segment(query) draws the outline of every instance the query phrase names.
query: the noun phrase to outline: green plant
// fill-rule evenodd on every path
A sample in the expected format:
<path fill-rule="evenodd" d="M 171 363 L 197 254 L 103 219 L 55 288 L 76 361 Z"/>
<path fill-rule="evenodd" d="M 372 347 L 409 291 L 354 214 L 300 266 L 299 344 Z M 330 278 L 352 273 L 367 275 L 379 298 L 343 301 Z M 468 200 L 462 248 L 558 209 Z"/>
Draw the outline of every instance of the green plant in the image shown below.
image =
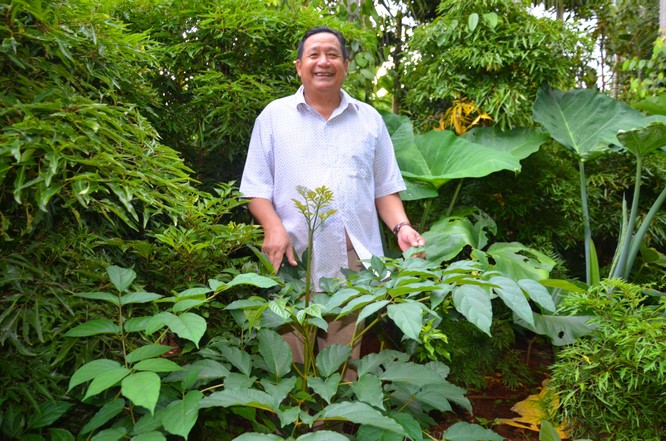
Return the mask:
<path fill-rule="evenodd" d="M 592 333 L 563 348 L 557 355 L 557 361 L 552 367 L 551 386 L 561 397 L 560 416 L 575 435 L 589 436 L 595 439 L 633 440 L 661 440 L 666 436 L 666 402 L 663 395 L 666 382 L 666 339 L 666 297 L 648 297 L 643 287 L 612 279 L 604 280 L 587 292 L 572 293 L 563 300 L 562 307 L 573 313 L 582 312 L 593 315 L 589 322 L 595 327 Z"/>
<path fill-rule="evenodd" d="M 186 377 L 175 380 L 166 374 L 183 370 L 181 366 L 168 358 L 174 352 L 187 352 L 199 344 L 207 329 L 206 320 L 201 316 L 187 310 L 209 301 L 221 292 L 239 284 L 269 287 L 276 283 L 260 276 L 240 275 L 228 283 L 211 280 L 210 286 L 190 288 L 171 298 L 140 290 L 130 290 L 136 276 L 133 270 L 110 265 L 107 272 L 116 292 L 97 291 L 74 294 L 83 299 L 106 302 L 111 305 L 110 318 L 94 318 L 69 330 L 63 337 L 82 338 L 108 336 L 108 358 L 98 358 L 87 362 L 78 368 L 70 378 L 68 392 L 96 410 L 94 414 L 79 430 L 79 434 L 90 436 L 97 431 L 96 438 L 115 439 L 130 437 L 135 440 L 145 439 L 165 440 L 168 433 L 186 438 L 197 420 L 200 402 L 204 393 L 196 388 L 216 377 L 209 371 L 203 373 L 201 367 L 191 369 Z M 182 347 L 170 344 L 169 333 L 188 343 Z M 174 303 L 170 308 L 159 308 L 165 303 Z M 207 298 L 206 293 L 213 293 Z"/>
<path fill-rule="evenodd" d="M 589 211 L 585 167 L 586 162 L 609 152 L 612 145 L 621 145 L 636 156 L 636 177 L 630 213 L 623 210 L 622 234 L 619 239 L 610 277 L 629 277 L 635 258 L 646 235 L 651 222 L 666 198 L 666 186 L 661 192 L 639 225 L 638 220 L 638 210 L 641 184 L 642 162 L 644 156 L 657 151 L 666 144 L 666 127 L 663 123 L 664 119 L 659 116 L 648 117 L 625 104 L 590 89 L 571 90 L 567 92 L 550 89 L 541 89 L 534 104 L 534 119 L 546 129 L 554 139 L 577 155 L 579 163 L 580 188 L 585 251 L 586 283 L 589 285 L 598 283 L 600 278 L 598 261 L 592 238 L 592 230 Z"/>

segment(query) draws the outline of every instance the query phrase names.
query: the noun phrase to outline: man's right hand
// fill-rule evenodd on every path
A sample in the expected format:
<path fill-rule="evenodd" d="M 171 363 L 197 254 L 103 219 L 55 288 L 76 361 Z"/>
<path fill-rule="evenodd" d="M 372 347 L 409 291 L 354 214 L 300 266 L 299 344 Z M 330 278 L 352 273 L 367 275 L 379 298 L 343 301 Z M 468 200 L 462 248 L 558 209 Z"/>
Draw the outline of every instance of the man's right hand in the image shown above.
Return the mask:
<path fill-rule="evenodd" d="M 264 239 L 261 250 L 268 258 L 272 264 L 276 273 L 278 272 L 285 254 L 290 265 L 296 266 L 297 264 L 289 236 L 285 229 L 281 226 L 270 229 L 264 229 Z"/>
<path fill-rule="evenodd" d="M 262 251 L 268 258 L 272 264 L 277 274 L 282 263 L 285 254 L 288 261 L 292 266 L 296 266 L 297 264 L 289 235 L 285 229 L 271 202 L 267 199 L 263 198 L 251 198 L 248 204 L 248 208 L 257 221 L 261 224 L 264 231 L 264 241 L 262 245 Z"/>

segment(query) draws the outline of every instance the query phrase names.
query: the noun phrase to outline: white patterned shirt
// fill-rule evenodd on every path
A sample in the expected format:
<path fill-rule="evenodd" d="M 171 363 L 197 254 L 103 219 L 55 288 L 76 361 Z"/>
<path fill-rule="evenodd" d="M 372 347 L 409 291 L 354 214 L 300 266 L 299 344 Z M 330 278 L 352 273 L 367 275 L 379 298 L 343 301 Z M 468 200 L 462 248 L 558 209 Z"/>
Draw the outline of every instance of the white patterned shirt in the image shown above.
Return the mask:
<path fill-rule="evenodd" d="M 345 91 L 341 91 L 341 103 L 327 121 L 305 102 L 302 85 L 295 94 L 271 102 L 256 119 L 239 191 L 245 199 L 257 197 L 270 200 L 290 237 L 293 247 L 299 258 L 307 246 L 307 224 L 304 217 L 294 204 L 294 199 L 304 202 L 297 190 L 298 185 L 312 190 L 324 185 L 333 192 L 333 200 L 329 208 L 337 211 L 315 231 L 313 249 L 313 279 L 316 285 L 320 277 L 342 277 L 341 268 L 348 266 L 345 229 L 350 238 L 352 245 L 361 259 L 368 259 L 373 255 L 382 256 L 383 252 L 375 203 L 375 199 L 405 190 L 405 185 L 396 161 L 392 143 L 381 115 L 372 107 L 349 96 Z"/>

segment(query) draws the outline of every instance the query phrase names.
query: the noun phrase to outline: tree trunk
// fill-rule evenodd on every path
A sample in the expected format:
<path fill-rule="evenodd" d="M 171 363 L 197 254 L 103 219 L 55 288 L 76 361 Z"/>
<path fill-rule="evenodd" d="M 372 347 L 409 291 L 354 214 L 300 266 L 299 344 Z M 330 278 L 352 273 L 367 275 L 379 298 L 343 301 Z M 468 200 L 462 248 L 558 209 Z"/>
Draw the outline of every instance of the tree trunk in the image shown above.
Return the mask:
<path fill-rule="evenodd" d="M 666 0 L 659 0 L 659 33 L 661 37 L 666 37 Z"/>

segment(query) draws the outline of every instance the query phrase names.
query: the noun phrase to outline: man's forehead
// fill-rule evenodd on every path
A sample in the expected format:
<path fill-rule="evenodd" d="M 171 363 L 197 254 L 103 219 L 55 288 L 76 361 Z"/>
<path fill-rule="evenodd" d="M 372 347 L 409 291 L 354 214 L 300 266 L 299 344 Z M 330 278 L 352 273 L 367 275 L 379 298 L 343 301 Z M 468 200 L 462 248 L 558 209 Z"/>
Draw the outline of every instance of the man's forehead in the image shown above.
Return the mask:
<path fill-rule="evenodd" d="M 304 42 L 305 49 L 308 50 L 329 49 L 333 48 L 339 51 L 341 50 L 339 42 L 337 38 L 334 34 L 322 32 L 311 36 Z"/>

